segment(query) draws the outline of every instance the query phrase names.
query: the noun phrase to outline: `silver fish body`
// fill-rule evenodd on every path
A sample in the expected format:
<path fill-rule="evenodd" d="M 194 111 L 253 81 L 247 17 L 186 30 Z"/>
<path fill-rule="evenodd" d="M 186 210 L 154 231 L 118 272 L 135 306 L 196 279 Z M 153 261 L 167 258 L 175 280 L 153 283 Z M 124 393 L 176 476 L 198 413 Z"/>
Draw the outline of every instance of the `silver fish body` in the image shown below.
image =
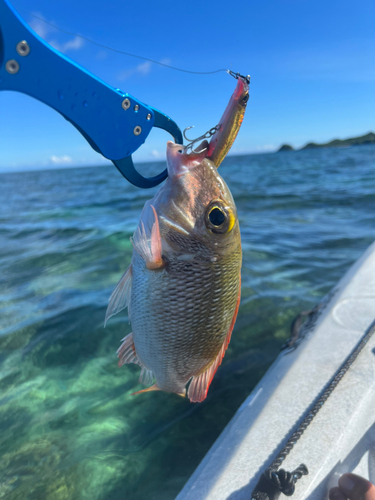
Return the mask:
<path fill-rule="evenodd" d="M 148 271 L 141 256 L 135 253 L 132 260 L 133 282 L 131 297 L 133 338 L 139 362 L 154 374 L 159 388 L 165 391 L 183 394 L 188 381 L 206 368 L 218 354 L 226 338 L 231 324 L 239 293 L 239 265 L 242 249 L 238 248 L 234 255 L 226 256 L 215 262 L 211 262 L 209 256 L 170 252 L 163 255 L 167 265 L 160 272 Z"/>
<path fill-rule="evenodd" d="M 119 349 L 120 365 L 130 362 L 139 364 L 142 368 L 141 381 L 150 385 L 155 378 L 157 383 L 151 388 L 185 395 L 185 386 L 191 381 L 187 395 L 193 401 L 202 401 L 206 396 L 208 388 L 227 348 L 238 308 L 240 291 L 240 271 L 242 259 L 239 227 L 235 205 L 231 194 L 212 161 L 202 158 L 183 157 L 174 143 L 168 143 L 170 174 L 165 184 L 144 207 L 139 225 L 133 237 L 133 254 L 131 266 L 120 282 L 112 295 L 107 313 L 108 318 L 128 305 L 133 330 Z M 155 251 L 157 240 L 160 247 Z"/>

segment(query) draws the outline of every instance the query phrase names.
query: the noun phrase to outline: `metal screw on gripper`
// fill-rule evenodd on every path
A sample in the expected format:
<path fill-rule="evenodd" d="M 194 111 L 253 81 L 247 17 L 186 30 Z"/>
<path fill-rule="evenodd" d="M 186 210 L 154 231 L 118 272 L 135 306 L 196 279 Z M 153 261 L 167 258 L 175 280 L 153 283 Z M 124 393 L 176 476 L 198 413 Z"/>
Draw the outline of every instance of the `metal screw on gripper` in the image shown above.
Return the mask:
<path fill-rule="evenodd" d="M 9 74 L 17 74 L 20 68 L 19 64 L 16 60 L 12 59 L 7 61 L 5 66 L 6 70 Z"/>
<path fill-rule="evenodd" d="M 27 56 L 30 52 L 30 47 L 26 41 L 24 40 L 22 41 L 20 41 L 16 46 L 17 53 L 21 56 Z"/>
<path fill-rule="evenodd" d="M 122 102 L 122 107 L 124 110 L 128 110 L 131 104 L 129 99 L 127 98 L 125 98 Z"/>
<path fill-rule="evenodd" d="M 151 113 L 147 114 L 146 119 L 149 120 L 151 119 L 151 114 L 149 114 Z"/>
<path fill-rule="evenodd" d="M 137 103 L 134 107 L 134 111 L 137 112 L 139 110 L 139 106 Z"/>
<path fill-rule="evenodd" d="M 134 135 L 138 136 L 139 135 L 141 134 L 142 130 L 140 126 L 136 126 L 134 129 Z"/>

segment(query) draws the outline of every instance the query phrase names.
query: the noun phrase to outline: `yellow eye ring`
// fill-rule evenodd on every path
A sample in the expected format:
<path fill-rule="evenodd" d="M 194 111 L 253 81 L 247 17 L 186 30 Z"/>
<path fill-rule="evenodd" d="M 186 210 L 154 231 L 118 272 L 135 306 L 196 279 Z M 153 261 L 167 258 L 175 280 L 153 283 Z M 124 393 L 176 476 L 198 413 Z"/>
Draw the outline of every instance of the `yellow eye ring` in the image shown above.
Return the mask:
<path fill-rule="evenodd" d="M 209 205 L 206 210 L 206 214 L 205 221 L 206 225 L 210 232 L 217 234 L 224 234 L 230 232 L 233 228 L 235 224 L 235 216 L 232 210 L 227 206 L 225 206 L 221 200 L 213 200 Z"/>
<path fill-rule="evenodd" d="M 227 232 L 230 232 L 233 228 L 235 224 L 236 220 L 234 215 L 232 211 L 233 210 L 228 209 L 229 221 L 228 229 Z"/>

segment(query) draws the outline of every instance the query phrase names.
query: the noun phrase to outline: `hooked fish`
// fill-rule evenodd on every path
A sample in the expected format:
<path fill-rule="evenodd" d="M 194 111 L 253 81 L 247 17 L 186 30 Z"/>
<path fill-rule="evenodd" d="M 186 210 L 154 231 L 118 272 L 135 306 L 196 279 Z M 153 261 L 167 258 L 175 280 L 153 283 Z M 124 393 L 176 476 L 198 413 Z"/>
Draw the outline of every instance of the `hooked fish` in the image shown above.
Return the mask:
<path fill-rule="evenodd" d="M 242 257 L 239 225 L 235 203 L 229 189 L 217 171 L 218 164 L 232 139 L 227 135 L 242 124 L 234 121 L 228 129 L 227 123 L 238 110 L 239 90 L 248 95 L 248 86 L 240 79 L 233 97 L 236 101 L 231 113 L 224 114 L 222 126 L 211 139 L 215 139 L 215 147 L 200 148 L 201 152 L 187 153 L 183 146 L 169 141 L 167 145 L 167 158 L 168 178 L 152 200 L 147 201 L 143 209 L 139 224 L 132 238 L 133 252 L 131 264 L 121 279 L 110 298 L 105 321 L 127 306 L 133 331 L 124 339 L 118 351 L 119 365 L 134 363 L 141 367 L 140 383 L 152 386 L 139 392 L 160 390 L 186 396 L 193 402 L 204 401 L 211 382 L 221 362 L 229 343 L 239 307 Z"/>

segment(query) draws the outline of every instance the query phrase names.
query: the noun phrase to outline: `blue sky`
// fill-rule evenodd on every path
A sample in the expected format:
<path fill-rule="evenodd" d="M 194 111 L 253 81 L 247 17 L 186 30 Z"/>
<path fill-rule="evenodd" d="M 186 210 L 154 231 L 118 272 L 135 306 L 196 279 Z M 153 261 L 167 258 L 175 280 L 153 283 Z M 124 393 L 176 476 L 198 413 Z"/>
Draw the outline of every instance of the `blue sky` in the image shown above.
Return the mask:
<path fill-rule="evenodd" d="M 304 0 L 221 1 L 211 2 L 140 1 L 136 2 L 84 0 L 15 0 L 11 3 L 36 32 L 56 48 L 114 87 L 120 88 L 171 116 L 182 129 L 195 124 L 194 134 L 199 135 L 218 123 L 235 85 L 235 81 L 224 73 L 203 76 L 181 73 L 130 57 L 104 50 L 81 39 L 62 33 L 27 14 L 33 13 L 64 29 L 90 38 L 99 43 L 187 69 L 201 71 L 229 68 L 251 76 L 250 100 L 243 125 L 231 153 L 236 154 L 272 151 L 285 142 L 299 147 L 310 141 L 324 142 L 330 139 L 361 135 L 375 129 L 375 4 L 373 0 L 358 1 Z M 0 92 L 0 171 L 105 164 L 106 160 L 94 152 L 78 132 L 58 114 L 44 105 L 24 95 L 11 92 Z M 149 161 L 163 158 L 168 134 L 154 130 L 135 156 L 135 161 Z"/>

